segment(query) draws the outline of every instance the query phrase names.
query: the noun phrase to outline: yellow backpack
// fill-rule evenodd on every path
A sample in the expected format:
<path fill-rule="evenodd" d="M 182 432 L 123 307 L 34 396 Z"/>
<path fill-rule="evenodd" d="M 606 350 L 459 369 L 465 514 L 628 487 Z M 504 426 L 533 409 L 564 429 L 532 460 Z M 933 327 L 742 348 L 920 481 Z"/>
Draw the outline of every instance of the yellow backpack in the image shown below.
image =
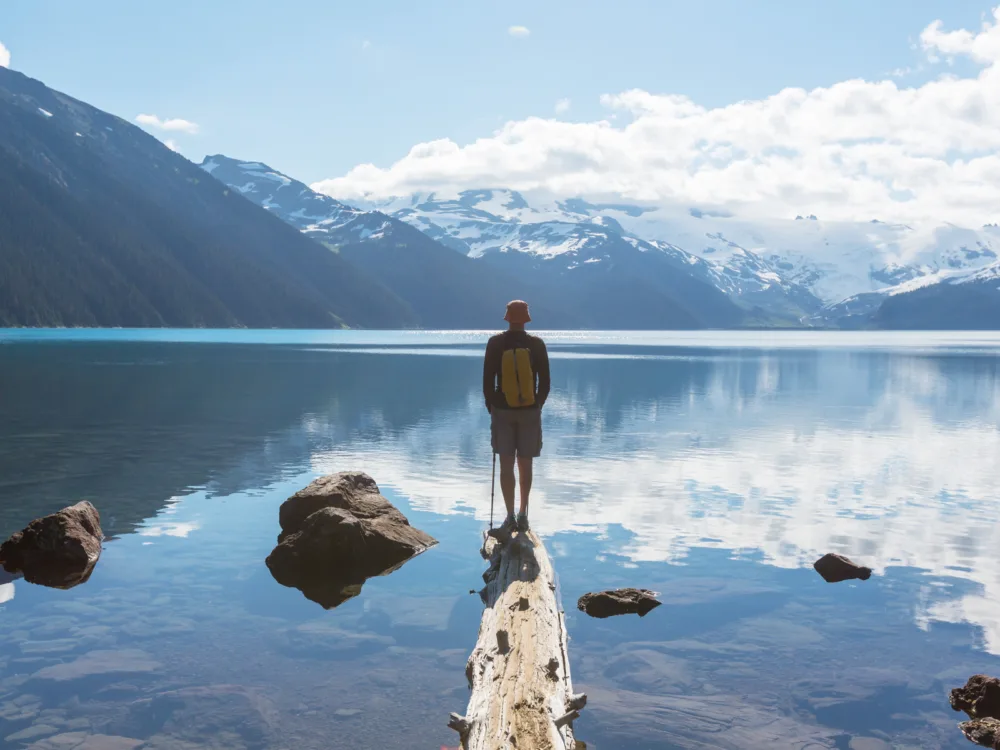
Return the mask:
<path fill-rule="evenodd" d="M 502 356 L 501 371 L 501 383 L 506 402 L 511 407 L 521 407 L 533 405 L 535 401 L 535 381 L 531 363 L 530 351 L 526 348 L 520 347 L 505 349 Z"/>

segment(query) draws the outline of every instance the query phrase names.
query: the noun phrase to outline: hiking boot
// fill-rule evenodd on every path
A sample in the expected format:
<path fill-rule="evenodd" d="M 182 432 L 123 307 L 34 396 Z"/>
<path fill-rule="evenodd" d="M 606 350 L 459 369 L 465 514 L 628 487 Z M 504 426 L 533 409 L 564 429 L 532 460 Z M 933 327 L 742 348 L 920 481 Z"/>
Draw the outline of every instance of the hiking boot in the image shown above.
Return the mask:
<path fill-rule="evenodd" d="M 517 515 L 516 524 L 517 530 L 521 532 L 525 532 L 529 529 L 529 525 L 528 521 L 527 514 L 522 512 Z"/>
<path fill-rule="evenodd" d="M 509 534 L 517 529 L 517 523 L 514 514 L 509 514 L 499 528 L 503 531 Z"/>

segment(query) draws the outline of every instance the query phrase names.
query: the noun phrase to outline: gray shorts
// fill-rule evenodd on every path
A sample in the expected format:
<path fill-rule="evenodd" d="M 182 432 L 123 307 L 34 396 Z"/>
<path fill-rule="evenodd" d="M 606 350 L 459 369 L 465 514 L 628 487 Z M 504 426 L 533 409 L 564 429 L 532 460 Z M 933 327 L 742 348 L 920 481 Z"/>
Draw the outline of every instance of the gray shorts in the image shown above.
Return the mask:
<path fill-rule="evenodd" d="M 494 407 L 491 413 L 491 434 L 493 451 L 502 456 L 520 455 L 528 457 L 536 457 L 540 455 L 542 444 L 541 408 L 506 409 Z"/>

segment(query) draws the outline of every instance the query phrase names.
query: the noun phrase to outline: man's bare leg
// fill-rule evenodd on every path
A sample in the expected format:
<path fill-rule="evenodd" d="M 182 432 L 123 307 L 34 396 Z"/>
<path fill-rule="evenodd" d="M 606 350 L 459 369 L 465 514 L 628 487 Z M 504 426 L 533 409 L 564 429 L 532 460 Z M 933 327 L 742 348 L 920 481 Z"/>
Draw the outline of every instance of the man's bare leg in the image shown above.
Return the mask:
<path fill-rule="evenodd" d="M 508 517 L 514 515 L 515 476 L 514 471 L 515 455 L 508 455 L 499 455 L 500 469 L 500 485 Z"/>
<path fill-rule="evenodd" d="M 517 460 L 519 474 L 520 496 L 520 504 L 519 513 L 523 514 L 527 514 L 529 500 L 529 496 L 532 484 L 533 472 L 533 460 L 531 456 L 518 455 Z M 513 505 L 512 502 L 508 507 L 512 509 Z"/>

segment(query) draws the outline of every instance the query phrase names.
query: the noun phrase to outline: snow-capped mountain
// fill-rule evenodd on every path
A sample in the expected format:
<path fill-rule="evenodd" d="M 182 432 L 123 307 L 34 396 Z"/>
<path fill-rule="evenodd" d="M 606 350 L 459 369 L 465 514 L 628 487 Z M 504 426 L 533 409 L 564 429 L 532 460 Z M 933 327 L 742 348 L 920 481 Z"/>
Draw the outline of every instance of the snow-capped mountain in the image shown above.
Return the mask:
<path fill-rule="evenodd" d="M 442 262 L 453 262 L 440 255 L 445 248 L 477 266 L 473 278 L 506 278 L 504 289 L 536 287 L 551 305 L 553 320 L 563 315 L 584 327 L 727 327 L 784 321 L 820 326 L 869 327 L 885 300 L 928 286 L 968 278 L 997 263 L 1000 246 L 1000 226 L 971 230 L 946 225 L 930 229 L 872 221 L 864 223 L 825 222 L 812 215 L 788 221 L 749 221 L 711 211 L 619 202 L 596 203 L 578 198 L 562 199 L 501 189 L 421 194 L 352 206 L 323 195 L 265 165 L 215 156 L 206 158 L 202 168 L 310 236 L 349 256 L 401 294 L 400 281 L 390 285 L 387 274 L 398 270 L 400 248 L 413 246 Z M 604 313 L 591 312 L 580 300 L 595 297 L 619 302 L 603 305 Z M 413 267 L 413 275 L 420 276 L 424 266 Z"/>
<path fill-rule="evenodd" d="M 221 155 L 206 156 L 200 167 L 214 177 L 281 218 L 307 235 L 324 243 L 337 245 L 353 240 L 377 239 L 390 229 L 393 222 L 386 216 L 377 212 L 357 209 L 327 196 L 315 192 L 305 185 L 259 162 L 237 160 Z"/>
<path fill-rule="evenodd" d="M 770 314 L 798 318 L 823 306 L 808 288 L 782 275 L 767 259 L 716 237 L 713 242 L 726 248 L 725 258 L 709 257 L 713 249 L 707 246 L 705 254 L 690 253 L 669 231 L 649 235 L 634 230 L 635 220 L 655 209 L 624 204 L 591 204 L 579 199 L 530 204 L 520 192 L 499 190 L 465 191 L 455 196 L 424 194 L 368 204 L 417 227 L 430 236 L 474 257 L 497 258 L 516 252 L 570 271 L 584 264 L 613 263 L 621 259 L 608 252 L 615 247 L 644 253 L 666 262 L 666 266 L 691 276 L 723 292 L 745 308 L 760 308 Z"/>
<path fill-rule="evenodd" d="M 710 211 L 617 202 L 596 203 L 577 198 L 561 200 L 503 190 L 476 190 L 453 195 L 421 194 L 369 204 L 416 226 L 434 238 L 475 256 L 514 250 L 542 257 L 565 256 L 569 268 L 583 238 L 601 228 L 611 229 L 627 239 L 671 253 L 677 261 L 688 264 L 694 274 L 720 288 L 744 306 L 759 306 L 772 312 L 817 313 L 822 306 L 893 287 L 902 282 L 933 276 L 946 269 L 975 270 L 996 261 L 1000 250 L 1000 228 L 965 229 L 948 225 L 928 228 L 878 222 L 825 222 L 812 215 L 787 221 L 768 220 L 752 221 Z"/>
<path fill-rule="evenodd" d="M 363 267 L 401 296 L 427 312 L 421 319 L 453 324 L 464 317 L 459 299 L 477 308 L 489 303 L 493 321 L 500 303 L 487 291 L 503 289 L 507 297 L 528 296 L 537 301 L 548 325 L 597 328 L 674 328 L 737 327 L 747 322 L 747 315 L 701 269 L 708 264 L 675 248 L 654 245 L 627 235 L 618 223 L 602 216 L 585 221 L 504 222 L 496 212 L 519 209 L 517 193 L 490 192 L 470 213 L 457 204 L 461 217 L 452 222 L 453 233 L 420 221 L 420 215 L 400 210 L 394 217 L 372 207 L 364 211 L 315 193 L 299 182 L 259 162 L 241 161 L 219 156 L 207 157 L 202 168 L 269 211 Z M 440 313 L 447 304 L 449 317 Z"/>
<path fill-rule="evenodd" d="M 923 269 L 926 273 L 908 278 L 897 284 L 869 292 L 853 295 L 836 303 L 826 306 L 808 321 L 814 324 L 852 328 L 888 320 L 884 315 L 878 315 L 884 304 L 888 311 L 909 303 L 898 303 L 893 298 L 910 296 L 906 299 L 928 299 L 947 295 L 949 302 L 957 307 L 942 316 L 942 311 L 932 307 L 918 317 L 935 316 L 942 319 L 963 319 L 970 317 L 962 326 L 977 329 L 981 327 L 971 310 L 963 309 L 968 301 L 967 297 L 976 293 L 980 285 L 987 285 L 1000 279 L 1000 260 L 986 266 L 967 268 L 957 263 L 944 269 Z M 1000 315 L 994 318 L 985 320 L 988 329 L 1000 328 Z M 1000 290 L 1000 286 L 993 284 L 987 291 Z M 995 301 L 1000 305 L 1000 293 Z M 901 321 L 892 327 L 903 325 Z M 934 329 L 939 325 L 929 325 Z"/>
<path fill-rule="evenodd" d="M 993 330 L 1000 328 L 1000 261 L 974 270 L 947 270 L 930 277 L 921 277 L 896 286 L 886 292 L 883 301 L 871 317 L 873 323 L 883 328 Z"/>
<path fill-rule="evenodd" d="M 376 279 L 411 306 L 421 328 L 483 328 L 495 326 L 501 318 L 505 301 L 520 296 L 542 297 L 534 286 L 502 273 L 437 242 L 406 223 L 376 211 L 360 210 L 314 192 L 305 185 L 259 162 L 238 160 L 220 155 L 206 157 L 201 166 L 206 172 L 338 254 Z M 548 307 L 542 302 L 538 307 L 544 317 L 557 327 L 580 327 L 580 323 L 569 311 Z"/>

